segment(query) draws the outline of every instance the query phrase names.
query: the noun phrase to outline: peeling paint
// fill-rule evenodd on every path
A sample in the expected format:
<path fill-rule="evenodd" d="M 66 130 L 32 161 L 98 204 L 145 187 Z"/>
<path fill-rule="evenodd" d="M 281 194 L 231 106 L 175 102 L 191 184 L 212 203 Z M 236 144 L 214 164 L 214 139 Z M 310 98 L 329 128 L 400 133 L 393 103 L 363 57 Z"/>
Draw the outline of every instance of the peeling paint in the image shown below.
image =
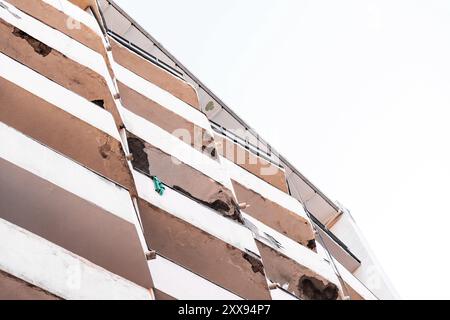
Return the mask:
<path fill-rule="evenodd" d="M 128 143 L 130 151 L 133 155 L 132 166 L 147 174 L 150 174 L 148 157 L 146 152 L 145 151 L 145 146 L 144 142 L 140 139 L 135 137 L 128 137 Z"/>
<path fill-rule="evenodd" d="M 263 264 L 261 260 L 247 253 L 243 253 L 243 258 L 248 261 L 251 265 L 252 271 L 256 273 L 261 273 L 264 277 L 265 275 L 264 268 Z"/>
<path fill-rule="evenodd" d="M 239 206 L 234 200 L 231 196 L 222 190 L 219 190 L 216 194 L 212 195 L 207 203 L 208 206 L 217 211 L 221 213 L 225 216 L 237 221 L 243 224 L 243 220 L 240 213 Z"/>
<path fill-rule="evenodd" d="M 341 297 L 341 293 L 337 285 L 316 271 L 315 268 L 308 267 L 290 258 L 284 254 L 276 250 L 257 240 L 256 243 L 264 263 L 264 268 L 268 279 L 275 283 L 279 283 L 281 287 L 301 299 L 306 300 L 336 300 Z"/>
<path fill-rule="evenodd" d="M 211 198 L 215 199 L 211 202 L 205 201 L 194 196 L 183 188 L 176 185 L 172 187 L 175 191 L 177 191 L 194 200 L 220 213 L 224 216 L 230 218 L 239 222 L 243 224 L 244 222 L 239 211 L 237 211 L 237 204 L 232 200 L 226 200 L 216 199 L 216 195 L 211 197 Z M 224 193 L 221 189 L 217 195 L 223 195 Z M 218 196 L 220 197 L 229 199 L 228 196 Z M 232 203 L 231 206 L 227 203 Z M 233 207 L 236 210 L 232 211 Z M 233 212 L 231 215 L 230 212 Z"/>
<path fill-rule="evenodd" d="M 337 300 L 339 295 L 337 286 L 332 283 L 325 284 L 321 281 L 309 276 L 303 275 L 299 280 L 298 285 L 298 289 L 303 298 L 309 300 Z"/>
<path fill-rule="evenodd" d="M 205 177 L 203 173 L 183 163 L 178 164 L 174 162 L 174 158 L 128 131 L 128 142 L 130 150 L 134 158 L 132 162 L 134 168 L 147 175 L 155 175 L 167 186 L 216 211 L 226 217 L 234 220 L 242 224 L 243 222 L 239 206 L 232 192 L 209 177 Z M 192 181 L 203 181 L 203 184 L 207 184 L 209 187 L 202 186 L 201 183 L 195 183 Z"/>
<path fill-rule="evenodd" d="M 103 159 L 108 159 L 111 153 L 112 149 L 110 144 L 109 143 L 108 138 L 107 140 L 103 145 L 99 147 L 99 152 L 101 155 Z"/>
<path fill-rule="evenodd" d="M 21 38 L 27 41 L 30 46 L 34 49 L 34 51 L 44 57 L 48 56 L 52 51 L 53 49 L 40 41 L 34 38 L 25 32 L 15 27 L 14 26 L 13 32 L 12 32 L 14 36 Z"/>
<path fill-rule="evenodd" d="M 105 101 L 101 99 L 97 99 L 99 100 L 95 100 L 91 101 L 91 102 L 100 107 L 103 109 L 105 109 Z"/>

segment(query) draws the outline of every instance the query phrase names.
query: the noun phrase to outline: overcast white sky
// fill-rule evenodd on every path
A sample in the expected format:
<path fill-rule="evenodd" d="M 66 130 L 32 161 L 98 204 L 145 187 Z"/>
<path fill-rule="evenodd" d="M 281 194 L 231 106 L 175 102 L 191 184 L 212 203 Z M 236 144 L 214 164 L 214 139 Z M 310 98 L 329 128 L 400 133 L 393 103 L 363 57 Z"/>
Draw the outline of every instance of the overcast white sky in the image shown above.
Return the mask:
<path fill-rule="evenodd" d="M 450 124 L 450 1 L 426 0 L 322 0 L 189 0 L 115 0 L 198 77 L 332 199 L 339 201 L 350 209 L 388 275 L 403 298 L 449 298 L 450 244 Z"/>

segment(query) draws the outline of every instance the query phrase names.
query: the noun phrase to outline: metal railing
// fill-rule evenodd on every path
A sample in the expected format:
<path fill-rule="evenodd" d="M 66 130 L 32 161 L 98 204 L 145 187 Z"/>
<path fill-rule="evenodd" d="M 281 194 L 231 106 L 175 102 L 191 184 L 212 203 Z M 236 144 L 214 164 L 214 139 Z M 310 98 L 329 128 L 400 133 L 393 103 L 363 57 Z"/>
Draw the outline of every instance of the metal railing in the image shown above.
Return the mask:
<path fill-rule="evenodd" d="M 257 146 L 239 136 L 232 131 L 209 119 L 209 121 L 213 130 L 220 134 L 229 138 L 235 143 L 239 145 L 248 150 L 257 156 L 263 158 L 264 160 L 281 169 L 285 169 L 281 164 L 274 161 L 271 157 L 273 153 L 266 152 L 262 150 Z"/>
<path fill-rule="evenodd" d="M 172 67 L 167 64 L 163 61 L 145 51 L 138 46 L 109 29 L 107 31 L 108 35 L 125 47 L 143 58 L 154 64 L 170 73 L 179 79 L 184 80 L 184 74 Z"/>

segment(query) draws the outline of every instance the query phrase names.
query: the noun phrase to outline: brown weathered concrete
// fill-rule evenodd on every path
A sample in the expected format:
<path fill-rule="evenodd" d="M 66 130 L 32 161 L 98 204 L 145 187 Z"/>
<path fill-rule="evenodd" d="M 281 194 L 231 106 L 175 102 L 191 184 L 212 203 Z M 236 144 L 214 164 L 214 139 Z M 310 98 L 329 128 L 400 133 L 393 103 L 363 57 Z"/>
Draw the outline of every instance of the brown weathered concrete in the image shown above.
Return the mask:
<path fill-rule="evenodd" d="M 0 19 L 0 33 L 3 35 L 0 38 L 0 52 L 16 60 L 69 90 L 81 96 L 90 101 L 102 101 L 103 107 L 112 114 L 118 126 L 123 123 L 119 115 L 111 93 L 104 77 L 92 70 L 88 67 L 75 62 L 56 50 L 35 39 L 19 29 L 14 27 Z"/>
<path fill-rule="evenodd" d="M 0 77 L 0 121 L 18 130 L 82 164 L 87 167 L 105 176 L 130 190 L 135 188 L 128 165 L 120 142 L 102 131 L 56 107 L 16 85 Z"/>
<path fill-rule="evenodd" d="M 207 133 L 207 131 L 157 103 L 118 81 L 118 85 L 121 96 L 121 100 L 124 107 L 136 114 L 155 124 L 159 127 L 170 133 L 175 135 L 185 142 L 201 151 L 206 155 L 213 159 L 217 159 L 217 154 L 214 142 L 214 138 Z M 189 136 L 189 139 L 184 138 L 184 135 L 176 134 L 181 130 L 185 131 Z"/>
<path fill-rule="evenodd" d="M 196 199 L 220 212 L 225 215 L 234 219 L 239 219 L 239 215 L 236 211 L 237 203 L 231 191 L 219 183 L 195 169 L 184 163 L 137 137 L 129 133 L 128 142 L 130 151 L 133 155 L 133 167 L 144 173 L 152 176 L 156 176 L 165 184 L 191 197 Z"/>
<path fill-rule="evenodd" d="M 223 136 L 216 133 L 214 138 L 216 142 L 218 152 L 222 156 L 233 162 L 258 177 L 275 187 L 288 194 L 285 172 L 281 169 L 260 157 L 259 157 L 237 144 Z M 263 174 L 266 172 L 270 172 L 272 174 Z"/>
<path fill-rule="evenodd" d="M 0 217 L 80 256 L 143 287 L 148 288 L 153 287 L 144 252 L 137 234 L 135 225 L 103 209 L 98 206 L 75 195 L 35 175 L 4 160 L 0 160 Z"/>
<path fill-rule="evenodd" d="M 200 109 L 197 93 L 191 85 L 184 81 L 174 76 L 168 72 L 145 59 L 132 52 L 111 38 L 109 38 L 112 48 L 113 56 L 116 62 L 148 81 L 169 92 L 176 97 L 182 100 L 197 109 Z"/>
<path fill-rule="evenodd" d="M 169 295 L 164 292 L 154 288 L 155 300 L 178 300 L 173 297 Z"/>
<path fill-rule="evenodd" d="M 54 295 L 40 288 L 7 273 L 0 270 L 0 300 L 61 300 L 61 298 Z"/>
<path fill-rule="evenodd" d="M 94 0 L 68 0 L 72 3 L 79 7 L 83 10 L 85 10 L 90 7 L 96 7 L 96 1 Z"/>
<path fill-rule="evenodd" d="M 18 9 L 39 20 L 53 28 L 61 32 L 74 39 L 95 51 L 104 55 L 104 46 L 99 35 L 90 28 L 82 23 L 68 16 L 63 12 L 48 4 L 40 0 L 6 0 Z"/>
<path fill-rule="evenodd" d="M 365 300 L 361 295 L 354 290 L 351 286 L 346 283 L 346 287 L 348 295 L 349 295 L 351 300 Z"/>
<path fill-rule="evenodd" d="M 313 230 L 308 220 L 294 213 L 274 202 L 265 198 L 253 191 L 248 189 L 232 179 L 233 187 L 239 202 L 245 202 L 250 206 L 244 210 L 246 213 L 267 225 L 297 242 L 312 249 L 316 249 L 312 241 L 315 239 Z"/>
<path fill-rule="evenodd" d="M 337 286 L 329 281 L 318 275 L 314 271 L 310 270 L 262 243 L 256 240 L 256 243 L 261 254 L 267 276 L 271 281 L 280 284 L 284 289 L 287 284 L 287 290 L 301 299 L 306 300 L 335 300 L 339 298 L 339 290 Z"/>
<path fill-rule="evenodd" d="M 255 262 L 246 259 L 246 253 L 197 228 L 192 225 L 165 212 L 143 200 L 139 199 L 138 203 L 144 228 L 145 237 L 148 245 L 162 255 L 172 260 L 176 263 L 220 286 L 246 299 L 270 299 L 266 280 L 260 269 L 253 270 Z"/>

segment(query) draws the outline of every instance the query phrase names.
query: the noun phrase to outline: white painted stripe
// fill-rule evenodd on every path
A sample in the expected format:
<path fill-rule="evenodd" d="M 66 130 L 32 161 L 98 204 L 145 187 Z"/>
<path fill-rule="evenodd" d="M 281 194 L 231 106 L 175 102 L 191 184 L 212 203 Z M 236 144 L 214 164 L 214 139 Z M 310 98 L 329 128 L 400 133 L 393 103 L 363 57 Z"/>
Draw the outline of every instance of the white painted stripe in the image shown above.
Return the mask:
<path fill-rule="evenodd" d="M 0 270 L 47 291 L 64 299 L 129 299 L 150 300 L 150 295 L 149 291 L 78 256 L 30 232 L 0 218 Z"/>
<path fill-rule="evenodd" d="M 41 0 L 52 6 L 67 15 L 71 17 L 75 20 L 80 22 L 84 24 L 90 28 L 99 35 L 100 35 L 101 37 L 102 33 L 94 16 L 83 10 L 69 1 L 65 0 Z M 71 25 L 69 20 L 68 25 Z"/>
<path fill-rule="evenodd" d="M 21 64 L 5 55 L 0 52 L 0 76 L 33 94 L 43 99 L 53 105 L 83 121 L 95 127 L 120 141 L 120 137 L 111 114 L 105 110 L 98 107 L 82 97 L 50 80 L 29 68 Z"/>
<path fill-rule="evenodd" d="M 82 166 L 33 140 L 27 137 L 18 131 L 0 122 L 0 137 L 2 137 L 2 142 L 0 145 L 0 157 L 11 163 L 74 194 L 127 221 L 134 224 L 135 220 L 131 216 L 135 214 L 128 191 L 105 179 Z"/>
<path fill-rule="evenodd" d="M 119 64 L 113 62 L 114 70 L 117 79 L 129 87 L 146 97 L 154 101 L 163 107 L 184 118 L 190 122 L 208 131 L 208 132 L 213 137 L 213 131 L 207 118 L 204 114 L 173 95 L 169 92 L 142 78 Z M 173 81 L 177 81 L 175 77 Z"/>
<path fill-rule="evenodd" d="M 242 298 L 219 286 L 162 257 L 158 256 L 156 259 L 148 261 L 151 272 L 155 288 L 179 300 L 242 300 Z"/>
<path fill-rule="evenodd" d="M 177 217 L 198 228 L 235 247 L 242 250 L 248 249 L 255 253 L 259 252 L 254 241 L 253 235 L 251 231 L 245 227 L 228 218 L 226 218 L 209 208 L 167 187 L 162 197 L 154 190 L 153 181 L 148 177 L 138 172 L 133 170 L 133 174 L 135 181 L 139 197 L 157 207 L 176 217 Z"/>

